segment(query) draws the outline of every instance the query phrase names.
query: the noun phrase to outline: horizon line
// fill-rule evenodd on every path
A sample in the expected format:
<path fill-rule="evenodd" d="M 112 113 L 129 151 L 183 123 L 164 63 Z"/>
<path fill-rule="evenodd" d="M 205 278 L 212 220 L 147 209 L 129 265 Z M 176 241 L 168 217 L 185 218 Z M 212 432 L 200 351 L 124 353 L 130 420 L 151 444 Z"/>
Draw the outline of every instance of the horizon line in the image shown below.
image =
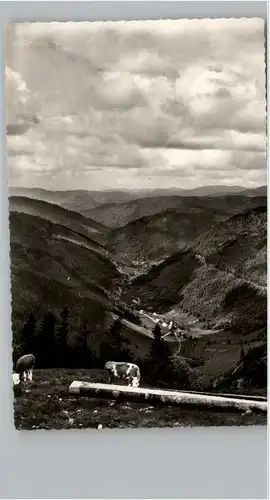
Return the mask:
<path fill-rule="evenodd" d="M 175 187 L 161 188 L 163 187 L 157 188 L 115 188 L 85 189 L 81 188 L 73 189 L 66 189 L 56 188 L 58 189 L 37 187 L 21 186 L 8 185 L 8 189 L 17 189 L 36 190 L 40 190 L 52 192 L 60 192 L 58 191 L 67 192 L 74 192 L 78 191 L 89 192 L 102 192 L 125 191 L 158 191 L 191 191 L 196 190 L 202 188 L 237 188 L 245 190 L 250 189 L 257 189 L 265 187 L 267 188 L 267 184 L 261 184 L 257 186 L 245 186 L 221 184 L 222 185 L 212 184 L 214 185 L 208 184 L 210 185 L 191 187 L 193 188 L 181 188 Z"/>

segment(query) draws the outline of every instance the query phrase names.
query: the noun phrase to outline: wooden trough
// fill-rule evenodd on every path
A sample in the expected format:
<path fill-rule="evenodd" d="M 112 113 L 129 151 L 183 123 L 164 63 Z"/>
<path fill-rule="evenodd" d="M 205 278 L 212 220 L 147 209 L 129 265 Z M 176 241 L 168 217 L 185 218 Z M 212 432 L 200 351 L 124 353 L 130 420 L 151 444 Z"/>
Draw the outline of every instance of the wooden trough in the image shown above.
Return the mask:
<path fill-rule="evenodd" d="M 155 403 L 171 405 L 181 405 L 197 407 L 214 408 L 226 410 L 235 410 L 244 411 L 251 410 L 267 412 L 267 401 L 261 401 L 261 400 L 239 397 L 212 395 L 201 393 L 192 393 L 149 388 L 137 388 L 119 385 L 73 381 L 68 389 L 70 393 L 93 398 L 98 398 L 113 399 L 117 401 L 132 401 L 146 403 Z"/>

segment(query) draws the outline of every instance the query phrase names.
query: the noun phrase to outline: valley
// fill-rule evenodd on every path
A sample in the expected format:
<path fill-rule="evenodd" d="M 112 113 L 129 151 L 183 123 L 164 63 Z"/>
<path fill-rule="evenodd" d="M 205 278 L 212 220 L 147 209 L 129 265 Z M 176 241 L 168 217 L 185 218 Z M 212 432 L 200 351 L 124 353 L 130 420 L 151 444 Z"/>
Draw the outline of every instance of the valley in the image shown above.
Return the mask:
<path fill-rule="evenodd" d="M 79 204 L 81 193 L 76 195 L 77 211 L 56 204 L 52 197 L 48 200 L 25 196 L 26 192 L 10 196 L 10 223 L 14 356 L 20 347 L 21 337 L 27 317 L 33 312 L 40 330 L 44 315 L 51 313 L 59 323 L 64 307 L 69 310 L 69 348 L 77 350 L 83 334 L 94 364 L 98 367 L 106 345 L 111 342 L 111 329 L 120 320 L 121 345 L 124 353 L 143 367 L 149 356 L 155 337 L 153 331 L 159 319 L 161 335 L 171 354 L 177 361 L 186 363 L 200 379 L 202 389 L 239 391 L 237 380 L 243 379 L 245 393 L 266 393 L 264 351 L 254 361 L 259 365 L 252 376 L 242 364 L 242 359 L 257 349 L 266 347 L 267 309 L 266 266 L 266 227 L 267 199 L 256 191 L 246 196 L 240 193 L 205 196 L 149 196 L 128 200 L 114 192 L 115 201 L 100 203 L 103 198 L 100 193 L 99 205 L 85 210 L 86 196 L 92 197 L 91 192 L 83 195 L 83 203 Z M 171 320 L 180 337 L 169 331 Z M 235 378 L 232 373 L 238 366 L 242 375 Z M 65 193 L 66 207 L 69 194 Z"/>

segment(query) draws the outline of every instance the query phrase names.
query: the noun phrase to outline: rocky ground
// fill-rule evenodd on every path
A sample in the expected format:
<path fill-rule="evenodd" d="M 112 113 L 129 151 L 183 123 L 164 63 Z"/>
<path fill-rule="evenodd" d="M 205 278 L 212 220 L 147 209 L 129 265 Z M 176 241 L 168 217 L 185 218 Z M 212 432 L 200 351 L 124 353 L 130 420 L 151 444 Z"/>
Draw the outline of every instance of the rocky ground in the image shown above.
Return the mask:
<path fill-rule="evenodd" d="M 23 383 L 21 387 L 21 395 L 14 398 L 14 420 L 16 428 L 20 430 L 84 428 L 90 428 L 161 427 L 206 426 L 215 426 L 228 425 L 232 426 L 247 425 L 266 425 L 267 418 L 266 414 L 247 414 L 232 411 L 228 412 L 188 409 L 177 407 L 164 406 L 156 407 L 145 404 L 128 402 L 115 404 L 113 401 L 93 399 L 69 394 L 68 389 L 71 382 L 75 380 L 101 382 L 103 373 L 97 370 L 69 370 L 35 370 L 32 383 Z"/>

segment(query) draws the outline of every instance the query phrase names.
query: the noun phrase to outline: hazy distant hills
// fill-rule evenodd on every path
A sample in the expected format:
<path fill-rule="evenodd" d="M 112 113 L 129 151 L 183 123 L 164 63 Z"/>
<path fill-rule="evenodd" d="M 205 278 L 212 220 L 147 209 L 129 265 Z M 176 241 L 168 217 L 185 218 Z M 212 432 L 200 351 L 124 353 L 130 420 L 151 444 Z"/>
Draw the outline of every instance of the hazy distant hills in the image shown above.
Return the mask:
<path fill-rule="evenodd" d="M 231 322 L 235 325 L 239 324 L 239 332 L 246 327 L 246 331 L 266 326 L 266 232 L 266 224 L 267 208 L 263 206 L 232 217 L 228 220 L 217 223 L 210 231 L 200 236 L 196 242 L 188 248 L 176 253 L 157 266 L 153 266 L 148 273 L 134 280 L 124 297 L 128 302 L 133 295 L 141 298 L 143 308 L 152 307 L 161 311 L 180 305 L 184 310 L 192 313 L 215 325 Z"/>
<path fill-rule="evenodd" d="M 183 197 L 190 196 L 207 196 L 234 195 L 240 193 L 250 196 L 266 196 L 266 185 L 255 189 L 248 189 L 237 186 L 206 186 L 188 190 L 176 188 L 165 189 L 133 190 L 104 190 L 100 191 L 86 190 L 50 191 L 39 188 L 27 188 L 9 187 L 9 196 L 19 196 L 37 199 L 56 204 L 79 213 L 85 213 L 85 215 L 92 217 L 88 211 L 105 204 L 110 205 L 106 208 L 110 210 L 111 204 L 126 203 L 130 201 L 145 198 L 166 197 L 179 196 Z M 97 220 L 100 220 L 99 215 L 97 215 Z M 141 216 L 150 214 L 145 213 Z M 170 205 L 166 208 L 172 208 Z"/>
<path fill-rule="evenodd" d="M 267 186 L 261 186 L 257 188 L 253 188 L 249 189 L 238 186 L 204 186 L 188 190 L 183 190 L 180 196 L 206 196 L 235 195 L 239 194 L 245 196 L 267 196 Z"/>
<path fill-rule="evenodd" d="M 241 195 L 248 196 L 267 196 L 267 186 L 261 186 L 261 187 L 250 189 L 244 189 L 241 193 Z"/>
<path fill-rule="evenodd" d="M 238 195 L 207 196 L 163 196 L 142 198 L 130 201 L 126 203 L 111 204 L 104 204 L 91 210 L 84 212 L 84 215 L 111 228 L 115 228 L 122 227 L 135 220 L 163 212 L 167 210 L 177 209 L 183 212 L 196 213 L 208 211 L 222 213 L 229 216 L 239 212 L 247 208 L 255 207 L 262 203 L 266 203 L 266 197 L 244 196 L 237 194 Z"/>
<path fill-rule="evenodd" d="M 90 191 L 84 190 L 52 191 L 36 188 L 21 188 L 9 187 L 9 196 L 19 196 L 37 199 L 63 206 L 64 208 L 78 212 L 82 212 L 96 207 L 104 203 L 112 202 L 115 203 L 128 201 L 133 199 L 134 195 L 127 191 Z"/>

